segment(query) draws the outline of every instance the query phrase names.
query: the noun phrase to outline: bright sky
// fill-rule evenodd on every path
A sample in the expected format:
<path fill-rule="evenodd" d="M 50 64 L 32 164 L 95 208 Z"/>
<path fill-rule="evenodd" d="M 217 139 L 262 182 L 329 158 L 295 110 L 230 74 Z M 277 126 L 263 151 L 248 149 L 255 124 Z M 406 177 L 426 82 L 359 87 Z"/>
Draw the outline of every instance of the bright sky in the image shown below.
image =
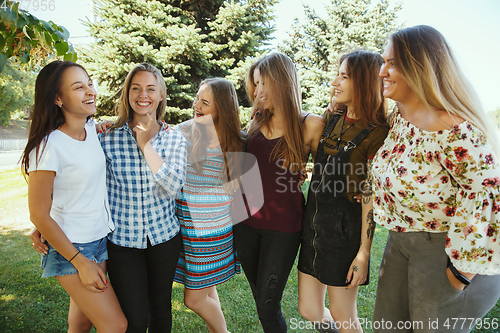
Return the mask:
<path fill-rule="evenodd" d="M 445 36 L 458 57 L 464 71 L 479 95 L 486 111 L 490 111 L 500 107 L 500 66 L 498 60 L 500 56 L 500 0 L 403 0 L 403 6 L 399 14 L 398 23 L 403 23 L 407 26 L 422 24 L 431 25 L 437 29 Z M 93 19 L 91 8 L 91 0 L 38 0 L 38 6 L 42 2 L 47 4 L 52 3 L 55 11 L 34 9 L 36 1 L 24 0 L 18 0 L 21 4 L 21 8 L 27 9 L 40 19 L 51 20 L 58 24 L 65 26 L 71 33 L 70 41 L 74 44 L 84 44 L 92 40 L 79 19 Z M 281 0 L 275 7 L 276 20 L 275 45 L 285 38 L 295 17 L 303 18 L 302 4 L 308 4 L 315 8 L 319 14 L 323 13 L 324 3 L 330 3 L 330 0 Z M 394 5 L 398 0 L 389 0 Z"/>

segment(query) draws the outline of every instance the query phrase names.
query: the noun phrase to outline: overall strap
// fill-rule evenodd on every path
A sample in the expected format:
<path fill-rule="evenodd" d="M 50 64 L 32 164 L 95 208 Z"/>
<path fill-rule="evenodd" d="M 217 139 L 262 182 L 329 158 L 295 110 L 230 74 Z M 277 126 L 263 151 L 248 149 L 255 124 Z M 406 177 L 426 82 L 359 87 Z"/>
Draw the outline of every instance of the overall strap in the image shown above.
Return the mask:
<path fill-rule="evenodd" d="M 343 147 L 344 151 L 347 151 L 356 148 L 358 144 L 366 138 L 366 136 L 377 126 L 372 125 L 371 124 L 369 129 L 366 129 L 366 128 L 360 131 L 353 140 L 349 141 L 346 146 Z"/>
<path fill-rule="evenodd" d="M 335 127 L 335 126 L 343 115 L 343 113 L 335 113 L 330 120 L 321 136 L 321 140 L 320 141 L 321 143 L 328 137 L 331 132 Z"/>

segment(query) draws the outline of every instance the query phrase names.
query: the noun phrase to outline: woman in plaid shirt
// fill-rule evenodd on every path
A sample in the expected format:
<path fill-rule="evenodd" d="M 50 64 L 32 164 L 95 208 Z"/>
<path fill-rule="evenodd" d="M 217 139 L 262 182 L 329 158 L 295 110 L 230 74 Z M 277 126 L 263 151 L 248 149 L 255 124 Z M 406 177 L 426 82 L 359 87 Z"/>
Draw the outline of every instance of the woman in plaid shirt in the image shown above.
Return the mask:
<path fill-rule="evenodd" d="M 186 141 L 183 135 L 169 127 L 165 122 L 159 120 L 165 109 L 166 86 L 161 73 L 155 66 L 143 63 L 133 68 L 126 78 L 117 107 L 118 119 L 111 129 L 99 138 L 107 161 L 107 185 L 112 217 L 117 229 L 109 236 L 109 258 L 108 271 L 122 309 L 129 323 L 127 332 L 170 332 L 172 324 L 171 307 L 171 294 L 174 275 L 182 244 L 179 223 L 175 213 L 175 197 L 184 184 L 186 173 Z"/>

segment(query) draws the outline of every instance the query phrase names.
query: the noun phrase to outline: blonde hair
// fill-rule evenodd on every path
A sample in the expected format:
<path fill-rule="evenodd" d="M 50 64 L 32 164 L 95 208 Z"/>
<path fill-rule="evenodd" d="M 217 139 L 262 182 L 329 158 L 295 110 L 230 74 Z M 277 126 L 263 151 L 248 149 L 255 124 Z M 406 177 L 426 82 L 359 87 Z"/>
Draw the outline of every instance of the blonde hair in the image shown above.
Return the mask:
<path fill-rule="evenodd" d="M 134 112 L 129 102 L 129 91 L 132 80 L 136 73 L 143 71 L 151 73 L 156 77 L 157 83 L 161 98 L 156 111 L 156 119 L 160 120 L 165 112 L 166 104 L 166 86 L 165 81 L 159 69 L 152 65 L 146 63 L 142 63 L 135 66 L 128 74 L 122 88 L 118 102 L 115 106 L 115 112 L 119 116 L 111 129 L 117 128 L 121 127 L 133 119 Z"/>
<path fill-rule="evenodd" d="M 270 159 L 283 159 L 282 168 L 289 168 L 294 172 L 301 172 L 306 161 L 306 151 L 303 142 L 303 124 L 301 120 L 301 90 L 296 68 L 289 57 L 279 52 L 275 52 L 267 55 L 260 59 L 258 66 L 261 78 L 270 89 L 272 93 L 268 94 L 267 98 L 272 100 L 275 112 L 281 115 L 284 127 L 284 135 L 281 137 L 271 153 Z M 273 113 L 268 110 L 264 110 L 255 116 L 255 122 L 249 130 L 249 138 L 257 132 L 263 127 L 270 128 L 270 123 Z M 256 96 L 255 105 L 261 105 L 260 96 Z"/>
<path fill-rule="evenodd" d="M 423 105 L 433 112 L 437 110 L 446 110 L 452 118 L 456 115 L 477 126 L 488 138 L 494 150 L 498 153 L 498 145 L 495 133 L 483 110 L 478 97 L 458 65 L 454 55 L 444 37 L 440 32 L 430 26 L 420 25 L 397 31 L 390 36 L 394 54 L 395 63 L 410 87 Z"/>

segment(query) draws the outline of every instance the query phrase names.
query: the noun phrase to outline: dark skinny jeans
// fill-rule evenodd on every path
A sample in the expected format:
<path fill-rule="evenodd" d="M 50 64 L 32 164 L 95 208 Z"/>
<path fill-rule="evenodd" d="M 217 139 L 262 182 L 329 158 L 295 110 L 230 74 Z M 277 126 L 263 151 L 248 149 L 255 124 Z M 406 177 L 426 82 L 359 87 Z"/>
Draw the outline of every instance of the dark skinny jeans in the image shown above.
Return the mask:
<path fill-rule="evenodd" d="M 287 332 L 287 324 L 281 310 L 281 300 L 286 283 L 297 254 L 301 236 L 301 232 L 289 233 L 254 228 L 239 222 L 233 229 L 234 242 L 238 257 L 251 288 L 256 305 L 259 319 L 265 333 Z"/>
<path fill-rule="evenodd" d="M 182 238 L 179 232 L 175 237 L 166 242 L 152 246 L 148 238 L 148 244 L 146 249 L 124 247 L 108 242 L 108 257 L 107 266 L 110 280 L 119 301 L 121 307 L 128 321 L 127 333 L 145 333 L 147 329 L 149 333 L 171 332 L 172 322 L 171 299 L 173 279 L 182 244 Z"/>

